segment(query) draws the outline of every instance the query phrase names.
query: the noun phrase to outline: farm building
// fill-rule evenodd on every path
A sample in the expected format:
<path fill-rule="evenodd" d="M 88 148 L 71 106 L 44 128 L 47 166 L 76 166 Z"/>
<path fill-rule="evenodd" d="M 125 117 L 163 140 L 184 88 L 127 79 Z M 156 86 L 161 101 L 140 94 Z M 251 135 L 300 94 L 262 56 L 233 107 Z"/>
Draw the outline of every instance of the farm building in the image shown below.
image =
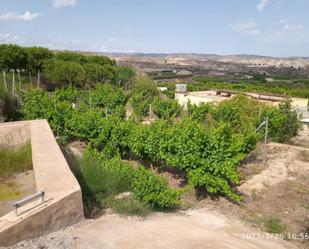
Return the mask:
<path fill-rule="evenodd" d="M 205 91 L 187 92 L 183 92 L 177 91 L 177 86 L 176 88 L 175 98 L 182 107 L 186 110 L 189 100 L 193 104 L 199 105 L 202 103 L 219 103 L 225 100 L 227 100 L 238 94 L 240 92 L 229 90 L 213 90 Z M 270 104 L 271 105 L 278 106 L 280 102 L 286 99 L 287 97 L 282 95 L 278 95 L 266 93 L 255 93 L 245 92 L 243 94 L 250 98 L 255 99 L 264 103 Z M 309 113 L 307 109 L 308 100 L 303 98 L 292 98 L 292 105 L 295 110 L 300 114 L 301 121 L 305 122 L 309 120 Z"/>

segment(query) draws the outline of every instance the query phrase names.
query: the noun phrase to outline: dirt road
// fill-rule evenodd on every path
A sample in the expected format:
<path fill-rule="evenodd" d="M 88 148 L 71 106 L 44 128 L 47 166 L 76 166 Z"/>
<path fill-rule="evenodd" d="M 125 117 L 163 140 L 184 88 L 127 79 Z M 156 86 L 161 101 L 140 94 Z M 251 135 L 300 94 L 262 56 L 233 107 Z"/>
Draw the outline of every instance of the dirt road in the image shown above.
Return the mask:
<path fill-rule="evenodd" d="M 202 249 L 206 248 L 225 249 L 281 249 L 296 248 L 288 242 L 275 240 L 259 239 L 247 239 L 241 238 L 247 234 L 251 234 L 256 237 L 260 233 L 251 229 L 239 221 L 229 219 L 222 215 L 216 212 L 203 209 L 201 210 L 191 210 L 180 213 L 157 213 L 152 215 L 144 220 L 136 218 L 124 218 L 114 214 L 105 215 L 95 220 L 88 220 L 67 229 L 33 240 L 23 242 L 11 248 L 51 249 L 62 248 L 70 249 L 72 248 L 83 249 L 150 249 Z"/>

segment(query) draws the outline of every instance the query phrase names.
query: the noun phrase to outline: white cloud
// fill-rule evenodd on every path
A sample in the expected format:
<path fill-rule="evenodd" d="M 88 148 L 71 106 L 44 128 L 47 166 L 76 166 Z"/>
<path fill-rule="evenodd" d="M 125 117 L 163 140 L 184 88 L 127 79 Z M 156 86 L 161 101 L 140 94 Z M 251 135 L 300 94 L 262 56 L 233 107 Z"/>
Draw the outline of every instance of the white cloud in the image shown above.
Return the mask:
<path fill-rule="evenodd" d="M 25 13 L 21 14 L 20 14 L 16 12 L 6 12 L 0 13 L 0 20 L 15 20 L 30 21 L 35 19 L 43 15 L 43 13 L 35 12 L 26 11 Z"/>
<path fill-rule="evenodd" d="M 269 4 L 269 0 L 260 0 L 260 1 L 257 6 L 257 8 L 259 11 L 263 11 L 265 7 Z"/>
<path fill-rule="evenodd" d="M 309 43 L 309 31 L 304 25 L 300 24 L 290 23 L 287 21 L 283 22 L 280 22 L 280 27 L 276 30 L 265 35 L 266 36 L 261 37 L 261 41 L 268 42 L 275 42 L 277 43 L 282 42 L 292 44 L 300 44 Z"/>
<path fill-rule="evenodd" d="M 24 41 L 20 40 L 19 36 L 10 34 L 11 33 L 7 33 L 1 34 L 0 32 L 0 43 L 6 43 L 4 44 L 11 43 L 18 44 L 22 44 L 23 42 Z"/>
<path fill-rule="evenodd" d="M 258 35 L 260 32 L 256 23 L 252 20 L 248 20 L 244 21 L 241 21 L 236 23 L 230 24 L 231 29 L 236 32 L 238 32 L 244 35 Z"/>
<path fill-rule="evenodd" d="M 53 0 L 53 6 L 56 8 L 64 7 L 69 6 L 74 6 L 76 4 L 76 0 Z"/>

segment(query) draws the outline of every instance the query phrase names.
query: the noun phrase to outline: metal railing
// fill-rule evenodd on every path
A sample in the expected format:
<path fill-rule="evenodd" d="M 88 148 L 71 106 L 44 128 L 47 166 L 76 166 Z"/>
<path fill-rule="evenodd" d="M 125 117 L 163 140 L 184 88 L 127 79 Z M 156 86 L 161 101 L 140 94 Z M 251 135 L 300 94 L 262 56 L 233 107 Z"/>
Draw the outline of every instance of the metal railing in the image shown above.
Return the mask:
<path fill-rule="evenodd" d="M 12 204 L 15 208 L 16 216 L 18 216 L 23 213 L 30 210 L 35 207 L 37 206 L 37 205 L 21 213 L 18 213 L 18 208 L 19 208 L 27 204 L 36 199 L 41 198 L 41 203 L 39 205 L 43 204 L 45 201 L 45 192 L 43 191 L 36 193 L 18 201 Z"/>

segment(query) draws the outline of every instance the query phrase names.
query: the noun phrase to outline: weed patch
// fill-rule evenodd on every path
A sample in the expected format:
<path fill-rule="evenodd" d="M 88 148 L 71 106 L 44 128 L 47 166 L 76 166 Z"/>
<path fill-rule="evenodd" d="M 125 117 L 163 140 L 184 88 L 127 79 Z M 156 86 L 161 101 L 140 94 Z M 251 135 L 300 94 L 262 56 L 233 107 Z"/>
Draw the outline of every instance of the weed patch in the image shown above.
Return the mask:
<path fill-rule="evenodd" d="M 267 218 L 264 223 L 266 231 L 269 233 L 273 233 L 280 234 L 284 231 L 286 227 L 285 226 L 282 222 L 280 218 L 276 216 L 271 216 Z"/>
<path fill-rule="evenodd" d="M 0 147 L 0 159 L 1 157 L 0 166 L 0 177 L 8 177 L 14 173 L 17 172 L 22 172 L 32 168 L 32 160 L 31 145 L 32 144 L 28 143 L 18 148 L 14 148 Z"/>

